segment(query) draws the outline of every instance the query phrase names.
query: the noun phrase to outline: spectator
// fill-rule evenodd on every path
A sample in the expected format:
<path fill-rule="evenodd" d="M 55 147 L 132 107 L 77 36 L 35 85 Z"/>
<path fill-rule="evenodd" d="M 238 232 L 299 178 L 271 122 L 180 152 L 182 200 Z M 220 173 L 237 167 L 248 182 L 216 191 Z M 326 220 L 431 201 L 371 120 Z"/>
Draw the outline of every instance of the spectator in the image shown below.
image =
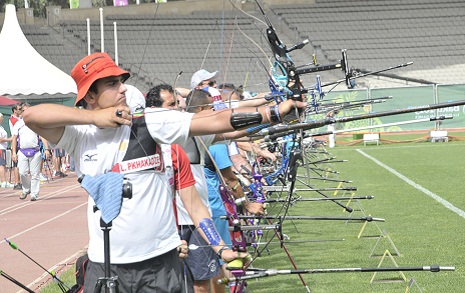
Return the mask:
<path fill-rule="evenodd" d="M 212 73 L 204 69 L 201 69 L 194 73 L 192 77 L 191 78 L 191 90 L 194 89 L 203 89 L 207 87 L 213 87 L 217 88 L 217 83 L 216 79 L 218 76 L 218 71 L 216 71 Z"/>
<path fill-rule="evenodd" d="M 15 123 L 13 130 L 12 157 L 13 161 L 18 163 L 18 167 L 22 188 L 22 192 L 20 199 L 25 199 L 31 193 L 31 201 L 35 201 L 39 198 L 40 182 L 40 166 L 41 162 L 40 153 L 40 141 L 41 139 L 38 134 L 33 131 L 24 123 L 23 118 Z M 22 109 L 24 110 L 30 107 L 29 103 L 22 104 Z M 48 141 L 42 140 L 46 149 L 48 149 Z M 47 159 L 50 155 L 50 152 L 45 152 Z M 29 180 L 29 172 L 31 177 Z"/>
<path fill-rule="evenodd" d="M 53 151 L 53 165 L 54 169 L 53 176 L 63 178 L 67 176 L 62 170 L 63 168 L 63 164 L 67 162 L 65 162 L 66 157 L 66 153 L 64 149 L 60 148 L 54 148 Z"/>
<path fill-rule="evenodd" d="M 8 146 L 8 143 L 12 141 L 12 137 L 8 138 L 8 135 L 5 129 L 1 125 L 3 124 L 4 118 L 3 114 L 1 112 L 0 115 L 0 187 L 3 188 L 9 188 L 14 187 L 14 185 L 8 182 L 6 174 L 6 154 Z"/>
<path fill-rule="evenodd" d="M 20 116 L 22 111 L 22 108 L 20 104 L 19 104 L 12 106 L 12 114 L 10 117 L 9 122 L 9 126 L 10 134 L 12 134 L 14 125 L 15 125 L 17 121 L 21 120 Z M 22 190 L 22 188 L 20 180 L 19 171 L 17 167 L 17 162 L 12 161 L 12 167 L 10 171 L 11 172 L 13 172 L 14 178 L 14 185 L 13 189 L 16 190 Z"/>

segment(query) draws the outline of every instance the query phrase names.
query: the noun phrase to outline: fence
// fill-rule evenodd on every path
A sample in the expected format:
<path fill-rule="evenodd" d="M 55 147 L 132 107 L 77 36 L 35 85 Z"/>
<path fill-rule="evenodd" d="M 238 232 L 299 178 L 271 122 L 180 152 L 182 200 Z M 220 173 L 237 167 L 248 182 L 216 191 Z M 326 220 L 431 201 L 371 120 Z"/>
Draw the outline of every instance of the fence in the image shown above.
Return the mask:
<path fill-rule="evenodd" d="M 340 117 L 370 113 L 399 109 L 410 108 L 437 103 L 441 103 L 450 101 L 465 100 L 465 84 L 455 84 L 453 85 L 430 85 L 410 87 L 392 88 L 362 89 L 335 91 L 326 94 L 323 101 L 330 102 L 348 102 L 361 101 L 367 99 L 377 99 L 390 96 L 393 98 L 387 98 L 385 102 L 368 105 L 363 107 L 347 109 L 340 111 L 336 117 Z M 423 122 L 385 127 L 374 128 L 366 132 L 393 132 L 419 130 L 428 130 L 441 128 L 446 129 L 461 128 L 465 127 L 465 106 L 452 107 L 433 110 L 420 111 L 390 116 L 361 120 L 344 123 L 337 125 L 337 130 L 348 129 L 367 126 L 372 126 L 439 116 L 451 116 L 454 118 L 438 122 Z M 312 120 L 322 118 L 323 114 L 318 117 L 311 116 Z"/>

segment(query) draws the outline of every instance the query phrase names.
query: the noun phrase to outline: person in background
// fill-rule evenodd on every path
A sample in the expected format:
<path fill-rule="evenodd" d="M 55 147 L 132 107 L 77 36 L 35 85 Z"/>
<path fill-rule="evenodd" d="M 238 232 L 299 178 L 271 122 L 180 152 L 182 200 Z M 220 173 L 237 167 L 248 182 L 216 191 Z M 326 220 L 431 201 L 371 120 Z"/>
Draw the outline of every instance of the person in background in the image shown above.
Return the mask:
<path fill-rule="evenodd" d="M 244 198 L 244 194 L 238 179 L 232 171 L 231 162 L 228 157 L 227 144 L 222 144 L 211 145 L 216 140 L 214 138 L 204 145 L 209 148 L 214 161 L 217 163 L 220 170 L 216 170 L 208 152 L 204 155 L 205 166 L 204 171 L 207 185 L 208 199 L 211 207 L 213 219 L 216 227 L 222 238 L 227 244 L 231 244 L 231 239 L 228 228 L 228 222 L 220 218 L 227 215 L 219 190 L 220 181 L 216 171 L 221 172 L 226 182 L 226 186 L 232 193 L 235 198 Z M 188 96 L 187 104 L 189 113 L 211 113 L 213 105 L 213 101 L 211 95 L 207 91 L 199 89 L 194 89 Z M 213 292 L 218 293 L 224 292 L 224 286 L 217 283 L 220 278 L 226 276 L 230 276 L 227 271 L 225 262 L 219 260 L 221 265 L 221 273 L 213 278 L 212 287 Z M 259 215 L 264 213 L 264 205 L 260 203 L 244 202 L 245 209 L 251 213 Z M 205 153 L 205 149 L 201 152 Z"/>
<path fill-rule="evenodd" d="M 63 178 L 67 176 L 62 170 L 63 169 L 63 165 L 66 165 L 66 153 L 64 149 L 58 148 L 54 148 L 53 151 L 53 163 L 54 171 L 53 176 Z"/>
<path fill-rule="evenodd" d="M 207 87 L 212 87 L 216 88 L 218 87 L 216 79 L 217 78 L 219 73 L 218 71 L 212 72 L 210 72 L 204 69 L 201 69 L 196 72 L 192 75 L 191 80 L 190 87 L 191 85 L 191 90 L 196 89 L 203 89 Z"/>
<path fill-rule="evenodd" d="M 22 111 L 22 108 L 20 104 L 19 104 L 12 106 L 12 114 L 10 117 L 9 122 L 9 126 L 10 134 L 12 134 L 13 128 L 17 121 L 21 120 L 20 116 Z M 12 161 L 12 167 L 10 171 L 11 172 L 13 172 L 14 178 L 14 184 L 13 189 L 16 190 L 22 190 L 22 188 L 20 180 L 19 171 L 17 166 L 17 162 Z"/>
<path fill-rule="evenodd" d="M 14 184 L 9 183 L 7 179 L 6 170 L 6 154 L 9 142 L 13 141 L 12 140 L 12 137 L 8 138 L 8 135 L 6 131 L 3 127 L 2 124 L 4 120 L 4 117 L 2 113 L 0 113 L 0 187 L 3 188 L 10 188 L 14 187 Z"/>
<path fill-rule="evenodd" d="M 23 118 L 14 125 L 12 136 L 13 134 L 12 143 L 12 160 L 18 163 L 18 169 L 20 174 L 20 178 L 22 186 L 22 193 L 20 197 L 21 200 L 25 199 L 31 193 L 31 201 L 35 201 L 39 198 L 40 182 L 40 167 L 41 163 L 40 150 L 40 141 L 42 141 L 46 150 L 48 150 L 48 142 L 40 137 L 39 135 L 32 130 L 25 124 Z M 22 104 L 22 109 L 24 110 L 30 107 L 29 103 Z M 49 151 L 45 151 L 46 158 L 48 159 L 51 155 Z M 31 177 L 29 180 L 29 172 Z"/>
<path fill-rule="evenodd" d="M 179 192 L 174 199 L 177 219 L 178 229 L 180 233 L 181 239 L 186 240 L 189 245 L 195 245 L 200 248 L 189 251 L 189 256 L 185 261 L 189 272 L 188 277 L 188 284 L 193 283 L 192 285 L 196 293 L 210 292 L 210 280 L 219 274 L 219 263 L 215 254 L 204 239 L 200 235 L 181 200 Z M 182 145 L 190 164 L 191 171 L 195 179 L 195 189 L 205 206 L 211 211 L 208 196 L 208 191 L 205 179 L 204 168 L 204 150 L 202 144 L 208 146 L 215 140 L 215 134 L 193 137 Z M 154 87 L 147 93 L 146 100 L 146 107 L 162 108 L 168 111 L 176 108 L 175 92 L 170 84 L 159 84 Z M 178 103 L 178 110 L 182 111 L 180 107 Z M 202 91 L 205 96 L 208 93 Z M 188 96 L 192 98 L 193 94 Z"/>

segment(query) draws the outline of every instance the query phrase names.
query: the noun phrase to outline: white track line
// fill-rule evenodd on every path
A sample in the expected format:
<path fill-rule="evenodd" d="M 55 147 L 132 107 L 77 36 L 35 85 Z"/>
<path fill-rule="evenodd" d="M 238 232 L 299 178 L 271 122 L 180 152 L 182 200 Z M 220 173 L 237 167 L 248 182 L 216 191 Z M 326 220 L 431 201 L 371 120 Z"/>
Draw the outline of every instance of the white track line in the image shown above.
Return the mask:
<path fill-rule="evenodd" d="M 87 203 L 82 203 L 77 206 L 66 211 L 54 217 L 40 223 L 36 225 L 22 231 L 14 235 L 7 237 L 7 239 L 12 239 L 17 237 L 34 229 L 53 221 L 62 217 L 77 209 L 81 208 L 83 206 L 87 205 Z M 4 240 L 0 240 L 0 244 L 1 244 L 7 241 Z"/>
<path fill-rule="evenodd" d="M 20 201 L 19 203 L 1 210 L 0 211 L 0 216 L 2 216 L 10 212 L 14 211 L 32 204 L 37 204 L 37 202 L 32 202 L 28 200 L 24 200 L 26 201 Z M 74 189 L 80 188 L 79 184 L 74 186 L 67 186 L 59 190 L 54 191 L 44 196 L 40 197 L 40 200 L 44 200 L 50 198 L 60 195 L 65 194 L 65 192 L 70 191 Z"/>
<path fill-rule="evenodd" d="M 443 205 L 443 206 L 459 215 L 461 217 L 465 219 L 465 211 L 462 210 L 456 207 L 451 203 L 432 192 L 411 180 L 405 176 L 401 174 L 395 170 L 384 164 L 375 158 L 370 156 L 358 148 L 357 151 L 364 156 L 395 175 L 413 187 L 419 190 L 432 198 Z"/>

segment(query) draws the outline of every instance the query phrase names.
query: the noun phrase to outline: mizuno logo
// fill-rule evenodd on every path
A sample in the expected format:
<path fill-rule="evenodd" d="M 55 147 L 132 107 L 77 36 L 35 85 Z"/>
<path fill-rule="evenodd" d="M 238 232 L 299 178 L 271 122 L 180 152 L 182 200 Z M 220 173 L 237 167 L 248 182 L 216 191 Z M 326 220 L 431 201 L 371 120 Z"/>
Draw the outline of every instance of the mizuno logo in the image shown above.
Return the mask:
<path fill-rule="evenodd" d="M 84 162 L 94 162 L 98 160 L 95 158 L 94 157 L 98 154 L 87 154 L 83 155 L 84 159 Z"/>

